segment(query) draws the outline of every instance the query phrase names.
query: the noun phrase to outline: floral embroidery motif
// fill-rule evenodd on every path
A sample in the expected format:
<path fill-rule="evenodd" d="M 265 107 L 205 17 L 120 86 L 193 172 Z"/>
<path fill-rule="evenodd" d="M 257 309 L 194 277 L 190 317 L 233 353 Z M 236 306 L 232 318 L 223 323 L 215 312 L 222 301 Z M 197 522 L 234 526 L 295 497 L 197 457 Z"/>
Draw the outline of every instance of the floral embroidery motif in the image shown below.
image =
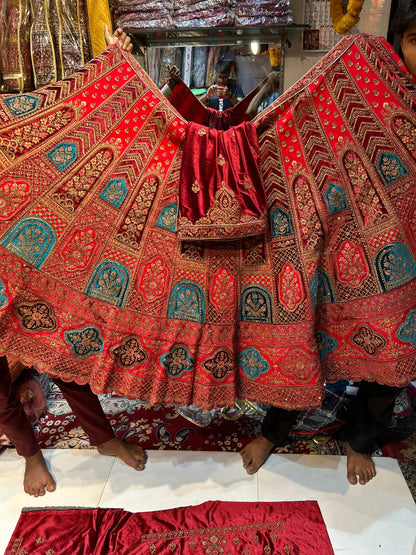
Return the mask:
<path fill-rule="evenodd" d="M 170 296 L 168 317 L 199 322 L 203 322 L 205 316 L 204 297 L 203 292 L 200 286 L 193 282 L 185 280 L 174 285 Z"/>
<path fill-rule="evenodd" d="M 311 382 L 314 377 L 319 374 L 319 364 L 318 357 L 299 348 L 295 348 L 290 350 L 286 356 L 279 362 L 279 370 L 285 375 L 291 378 L 297 383 L 304 384 Z"/>
<path fill-rule="evenodd" d="M 323 240 L 323 228 L 315 205 L 310 182 L 302 175 L 297 177 L 294 183 L 294 191 L 296 199 L 296 206 L 299 220 L 301 237 L 305 248 L 311 250 L 319 247 Z"/>
<path fill-rule="evenodd" d="M 191 188 L 194 193 L 196 193 L 200 192 L 201 188 L 199 183 L 196 179 L 192 184 L 192 186 Z"/>
<path fill-rule="evenodd" d="M 387 341 L 384 336 L 374 331 L 371 327 L 366 324 L 360 324 L 350 336 L 351 343 L 363 351 L 367 356 L 375 358 L 387 345 Z"/>
<path fill-rule="evenodd" d="M 237 362 L 241 367 L 246 377 L 250 378 L 254 380 L 258 378 L 261 375 L 268 373 L 270 369 L 270 364 L 267 359 L 263 357 L 260 351 L 256 348 L 252 347 L 248 347 L 237 355 Z"/>
<path fill-rule="evenodd" d="M 49 305 L 43 302 L 35 302 L 31 303 L 23 303 L 16 306 L 14 310 L 19 322 L 21 328 L 30 333 L 37 333 L 43 331 L 50 332 L 57 329 L 57 323 L 54 314 L 53 308 Z"/>
<path fill-rule="evenodd" d="M 298 308 L 305 296 L 304 290 L 300 273 L 295 270 L 292 265 L 286 263 L 279 275 L 279 298 L 289 312 L 292 312 Z"/>
<path fill-rule="evenodd" d="M 110 180 L 104 189 L 99 196 L 108 203 L 116 208 L 120 207 L 128 191 L 126 183 L 123 179 Z"/>
<path fill-rule="evenodd" d="M 272 308 L 271 295 L 266 289 L 256 286 L 251 286 L 243 290 L 241 297 L 241 321 L 252 321 L 257 322 L 272 323 Z"/>
<path fill-rule="evenodd" d="M 157 225 L 162 228 L 166 229 L 175 233 L 177 214 L 177 204 L 172 204 L 165 207 L 161 210 L 159 217 L 157 221 Z"/>
<path fill-rule="evenodd" d="M 336 256 L 337 262 L 337 271 L 339 281 L 345 283 L 351 287 L 360 287 L 369 274 L 369 270 L 365 255 L 361 247 L 349 241 L 345 241 L 341 246 Z"/>
<path fill-rule="evenodd" d="M 127 370 L 131 370 L 136 367 L 145 365 L 149 359 L 149 355 L 142 346 L 138 337 L 134 336 L 131 336 L 126 338 L 120 343 L 110 348 L 109 353 L 112 358 L 115 359 L 118 366 Z"/>
<path fill-rule="evenodd" d="M 177 344 L 170 349 L 167 353 L 161 355 L 159 360 L 162 366 L 166 371 L 169 377 L 174 378 L 180 378 L 184 374 L 192 370 L 194 366 L 194 359 L 191 355 L 187 346 L 182 344 Z"/>
<path fill-rule="evenodd" d="M 55 242 L 55 233 L 49 224 L 39 218 L 29 218 L 18 223 L 3 240 L 2 244 L 5 248 L 26 260 L 38 269 L 45 260 L 50 252 Z"/>
<path fill-rule="evenodd" d="M 339 212 L 347 207 L 347 203 L 345 193 L 342 187 L 336 184 L 331 183 L 325 193 L 325 200 L 327 204 L 329 213 L 332 214 Z"/>
<path fill-rule="evenodd" d="M 27 94 L 22 94 L 4 98 L 5 101 L 10 109 L 14 115 L 18 117 L 22 115 L 26 115 L 32 112 L 36 109 L 39 99 L 34 96 Z"/>
<path fill-rule="evenodd" d="M 389 244 L 381 249 L 376 256 L 376 267 L 378 276 L 384 290 L 387 291 L 397 287 L 413 279 L 416 275 L 416 267 L 413 259 L 407 248 L 403 243 L 396 242 Z"/>
<path fill-rule="evenodd" d="M 337 350 L 339 344 L 336 338 L 329 335 L 323 330 L 319 330 L 315 332 L 315 336 L 318 349 L 319 357 L 321 361 L 326 359 L 329 354 Z"/>
<path fill-rule="evenodd" d="M 400 159 L 396 154 L 390 153 L 382 153 L 379 160 L 378 168 L 381 174 L 384 181 L 387 185 L 404 176 L 407 175 L 408 171 Z"/>
<path fill-rule="evenodd" d="M 77 150 L 76 145 L 68 143 L 61 143 L 47 153 L 47 157 L 51 160 L 59 170 L 63 171 L 69 167 L 75 160 L 77 156 Z"/>
<path fill-rule="evenodd" d="M 223 381 L 229 374 L 233 372 L 234 366 L 234 359 L 230 350 L 228 349 L 217 349 L 211 356 L 206 358 L 201 364 L 201 365 L 206 372 L 212 375 L 213 378 L 217 381 Z"/>
<path fill-rule="evenodd" d="M 14 216 L 27 202 L 29 200 L 31 188 L 29 184 L 23 181 L 6 181 L 0 185 L 0 220 L 7 220 Z"/>
<path fill-rule="evenodd" d="M 0 277 L 0 310 L 4 308 L 8 305 L 9 301 L 9 298 L 6 292 L 7 288 L 6 289 L 6 284 Z"/>
<path fill-rule="evenodd" d="M 152 261 L 145 265 L 139 287 L 144 297 L 147 302 L 152 302 L 164 295 L 168 276 L 168 270 L 161 258 L 154 258 Z"/>
<path fill-rule="evenodd" d="M 125 297 L 128 287 L 130 278 L 128 269 L 124 266 L 114 261 L 107 261 L 100 264 L 97 268 L 87 289 L 87 294 L 91 296 L 105 301 L 118 306 L 123 306 Z"/>
<path fill-rule="evenodd" d="M 61 254 L 64 261 L 65 268 L 69 271 L 73 271 L 86 268 L 90 262 L 98 243 L 95 240 L 95 231 L 91 228 L 86 228 L 82 230 L 77 230 L 63 248 Z"/>
<path fill-rule="evenodd" d="M 292 234 L 292 229 L 289 214 L 277 207 L 270 217 L 270 224 L 271 228 L 272 236 L 283 236 Z"/>
<path fill-rule="evenodd" d="M 83 359 L 93 355 L 102 351 L 104 343 L 100 329 L 96 326 L 92 325 L 86 325 L 79 329 L 68 330 L 64 332 L 64 339 L 66 343 L 70 348 L 71 354 L 77 358 Z"/>
<path fill-rule="evenodd" d="M 230 309 L 233 305 L 235 300 L 235 279 L 227 269 L 221 268 L 213 277 L 210 295 L 210 299 L 219 313 L 223 313 Z"/>
<path fill-rule="evenodd" d="M 404 116 L 396 116 L 393 120 L 393 129 L 400 140 L 404 144 L 406 148 L 411 154 L 416 159 L 416 128 L 414 124 L 410 119 L 403 115 Z"/>
<path fill-rule="evenodd" d="M 415 347 L 416 347 L 416 310 L 411 310 L 406 316 L 405 322 L 397 329 L 396 334 L 397 338 L 405 343 L 409 343 Z"/>
<path fill-rule="evenodd" d="M 250 190 L 252 188 L 253 184 L 251 180 L 246 176 L 244 178 L 243 186 L 245 190 Z"/>
<path fill-rule="evenodd" d="M 217 160 L 217 162 L 219 166 L 223 166 L 226 162 L 224 156 L 221 154 L 219 154 Z"/>

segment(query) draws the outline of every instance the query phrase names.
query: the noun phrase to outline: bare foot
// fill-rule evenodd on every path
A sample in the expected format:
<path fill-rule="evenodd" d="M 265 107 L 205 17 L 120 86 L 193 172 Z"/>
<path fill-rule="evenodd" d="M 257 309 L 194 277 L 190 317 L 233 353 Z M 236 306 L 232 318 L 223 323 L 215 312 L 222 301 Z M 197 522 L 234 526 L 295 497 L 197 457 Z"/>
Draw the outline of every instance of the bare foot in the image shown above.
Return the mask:
<path fill-rule="evenodd" d="M 354 485 L 358 482 L 362 485 L 364 485 L 369 481 L 376 476 L 376 470 L 370 454 L 365 454 L 354 451 L 350 445 L 346 442 L 347 460 L 347 477 L 349 482 Z"/>
<path fill-rule="evenodd" d="M 263 436 L 259 436 L 242 449 L 240 453 L 243 460 L 243 468 L 245 468 L 247 473 L 251 475 L 257 472 L 259 468 L 263 465 L 269 456 L 275 445 L 264 437 Z"/>
<path fill-rule="evenodd" d="M 127 443 L 115 437 L 110 440 L 99 445 L 96 446 L 100 454 L 112 456 L 116 456 L 125 463 L 136 470 L 140 471 L 144 470 L 147 460 L 147 456 L 142 447 Z"/>
<path fill-rule="evenodd" d="M 55 491 L 56 487 L 56 484 L 46 465 L 42 452 L 40 450 L 34 455 L 29 457 L 25 457 L 26 464 L 24 478 L 24 491 L 30 495 L 36 497 L 45 495 L 46 491 L 51 492 Z"/>

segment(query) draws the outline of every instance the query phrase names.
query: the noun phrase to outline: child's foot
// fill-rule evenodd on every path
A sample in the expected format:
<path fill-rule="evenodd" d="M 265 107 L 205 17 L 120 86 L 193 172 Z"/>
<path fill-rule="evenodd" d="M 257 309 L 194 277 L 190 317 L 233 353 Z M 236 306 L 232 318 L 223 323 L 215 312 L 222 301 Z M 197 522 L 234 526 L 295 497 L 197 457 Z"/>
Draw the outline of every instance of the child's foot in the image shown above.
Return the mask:
<path fill-rule="evenodd" d="M 264 437 L 263 436 L 259 436 L 242 449 L 240 453 L 243 460 L 243 466 L 248 474 L 255 474 L 258 470 L 265 462 L 274 448 L 276 446 Z"/>
<path fill-rule="evenodd" d="M 144 470 L 147 460 L 147 456 L 142 447 L 127 443 L 117 438 L 112 438 L 112 439 L 97 446 L 97 450 L 103 455 L 116 456 L 125 463 L 136 470 L 140 471 Z"/>
<path fill-rule="evenodd" d="M 375 466 L 370 454 L 360 453 L 354 451 L 350 445 L 346 442 L 347 458 L 347 477 L 349 482 L 354 485 L 358 482 L 362 485 L 364 485 L 369 481 L 376 476 Z"/>
<path fill-rule="evenodd" d="M 29 457 L 25 457 L 26 463 L 24 478 L 24 491 L 30 495 L 36 497 L 45 495 L 46 492 L 53 492 L 56 488 L 56 484 L 46 465 L 42 452 L 40 450 L 34 455 Z"/>

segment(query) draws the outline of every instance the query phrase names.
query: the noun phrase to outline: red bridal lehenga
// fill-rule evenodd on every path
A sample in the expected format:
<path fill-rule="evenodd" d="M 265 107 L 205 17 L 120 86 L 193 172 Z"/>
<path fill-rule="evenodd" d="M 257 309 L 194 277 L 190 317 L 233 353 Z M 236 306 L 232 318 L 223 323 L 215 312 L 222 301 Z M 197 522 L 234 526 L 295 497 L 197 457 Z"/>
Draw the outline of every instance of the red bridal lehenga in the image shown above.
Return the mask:
<path fill-rule="evenodd" d="M 133 59 L 117 47 L 109 48 L 72 76 L 28 94 L 0 97 L 0 352 L 65 380 L 89 382 L 94 392 L 115 392 L 154 403 L 222 407 L 243 399 L 295 409 L 320 406 L 325 380 L 360 379 L 401 386 L 416 378 L 416 206 L 415 183 L 416 129 L 416 82 L 383 39 L 358 35 L 346 37 L 301 80 L 252 121 L 257 131 L 258 145 L 238 130 L 218 131 L 184 120 Z M 208 151 L 206 170 L 198 163 Z M 201 236 L 191 226 L 205 230 Z"/>

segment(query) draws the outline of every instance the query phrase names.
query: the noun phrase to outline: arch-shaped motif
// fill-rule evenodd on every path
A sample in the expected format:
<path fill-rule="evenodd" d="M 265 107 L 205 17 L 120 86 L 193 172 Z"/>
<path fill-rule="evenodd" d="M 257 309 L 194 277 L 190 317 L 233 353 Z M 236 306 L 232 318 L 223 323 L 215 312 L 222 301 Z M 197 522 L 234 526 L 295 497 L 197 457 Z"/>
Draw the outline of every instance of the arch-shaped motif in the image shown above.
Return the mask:
<path fill-rule="evenodd" d="M 121 307 L 124 305 L 126 295 L 130 279 L 130 274 L 127 268 L 123 265 L 110 259 L 101 263 L 97 268 L 87 288 L 87 294 L 93 297 Z"/>
<path fill-rule="evenodd" d="M 183 281 L 176 283 L 172 289 L 170 297 L 168 315 L 169 318 L 173 318 L 192 321 L 201 323 L 205 321 L 205 301 L 203 291 L 200 285 L 194 282 L 187 280 L 183 280 Z"/>
<path fill-rule="evenodd" d="M 334 183 L 330 183 L 330 184 L 325 192 L 324 197 L 328 208 L 329 214 L 333 214 L 343 210 L 347 207 L 347 202 L 345 193 L 343 189 L 340 185 Z"/>
<path fill-rule="evenodd" d="M 28 114 L 36 110 L 39 100 L 37 97 L 27 94 L 21 94 L 10 96 L 5 98 L 5 101 L 12 113 L 17 117 Z"/>
<path fill-rule="evenodd" d="M 322 269 L 318 269 L 311 281 L 310 286 L 311 295 L 314 308 L 318 305 L 323 304 L 328 304 L 334 302 L 334 297 L 330 281 L 328 276 L 326 272 Z"/>
<path fill-rule="evenodd" d="M 273 317 L 271 296 L 269 291 L 262 287 L 252 285 L 243 289 L 241 296 L 241 302 L 240 315 L 241 321 L 247 321 L 267 323 L 272 323 L 272 319 Z"/>
<path fill-rule="evenodd" d="M 388 185 L 392 183 L 396 180 L 408 174 L 408 171 L 404 164 L 400 158 L 396 153 L 388 152 L 384 152 L 380 154 L 380 155 L 377 167 L 382 177 L 384 182 Z"/>
<path fill-rule="evenodd" d="M 59 170 L 63 171 L 69 167 L 75 160 L 77 156 L 77 149 L 75 144 L 69 143 L 61 143 L 55 147 L 46 154 L 51 161 Z"/>
<path fill-rule="evenodd" d="M 121 205 L 128 191 L 127 185 L 123 179 L 114 179 L 109 181 L 100 194 L 99 197 L 115 208 L 119 208 Z"/>
<path fill-rule="evenodd" d="M 279 236 L 283 236 L 292 234 L 292 227 L 290 215 L 285 211 L 278 206 L 270 215 L 270 225 L 271 233 L 273 237 Z"/>
<path fill-rule="evenodd" d="M 39 218 L 26 218 L 20 222 L 19 221 L 3 240 L 1 244 L 8 250 L 21 257 L 37 268 L 41 266 L 49 254 L 55 243 L 56 239 L 55 232 L 49 223 Z"/>
<path fill-rule="evenodd" d="M 174 203 L 169 205 L 162 208 L 159 215 L 156 225 L 162 228 L 170 231 L 175 232 L 176 227 L 177 215 L 177 209 L 178 211 L 177 205 Z"/>
<path fill-rule="evenodd" d="M 387 291 L 396 287 L 400 286 L 416 277 L 416 268 L 415 263 L 407 247 L 402 242 L 394 242 L 382 247 L 378 252 L 375 259 L 377 276 L 384 291 Z"/>
<path fill-rule="evenodd" d="M 398 339 L 406 343 L 410 343 L 414 347 L 416 347 L 416 310 L 411 310 L 406 316 L 404 323 L 399 326 L 396 331 L 396 335 Z"/>

